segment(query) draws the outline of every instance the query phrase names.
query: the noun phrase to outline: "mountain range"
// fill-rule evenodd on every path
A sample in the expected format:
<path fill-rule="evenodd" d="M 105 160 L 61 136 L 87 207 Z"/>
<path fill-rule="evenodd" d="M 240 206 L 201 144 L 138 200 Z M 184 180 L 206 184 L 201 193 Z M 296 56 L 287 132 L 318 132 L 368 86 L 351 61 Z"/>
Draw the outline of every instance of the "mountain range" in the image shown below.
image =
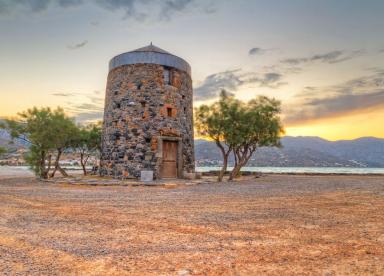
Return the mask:
<path fill-rule="evenodd" d="M 252 157 L 247 166 L 265 166 L 288 167 L 384 167 L 384 139 L 369 137 L 365 137 L 353 140 L 348 140 L 330 141 L 317 137 L 311 137 L 307 136 L 299 137 L 294 137 L 286 136 L 281 139 L 282 144 L 282 148 L 259 148 Z M 217 166 L 221 164 L 222 157 L 220 152 L 214 142 L 198 139 L 195 142 L 195 155 L 198 166 Z M 10 136 L 7 131 L 0 129 L 0 146 L 5 147 L 12 151 L 21 148 L 26 148 L 27 145 L 24 141 L 16 139 L 13 144 L 9 144 Z M 230 158 L 230 164 L 233 164 L 233 158 Z"/>
<path fill-rule="evenodd" d="M 282 138 L 282 148 L 259 148 L 249 161 L 248 166 L 265 166 L 288 167 L 384 167 L 384 139 L 370 137 L 366 137 L 353 140 L 348 140 L 330 141 L 317 137 L 293 137 L 287 136 Z M 196 159 L 199 166 L 210 166 L 219 165 L 222 159 L 221 154 L 214 142 L 203 140 L 195 140 L 195 149 Z M 233 158 L 229 160 L 233 164 Z"/>
<path fill-rule="evenodd" d="M 14 139 L 12 142 L 11 135 L 5 130 L 0 128 L 0 147 L 4 147 L 5 148 L 9 150 L 7 151 L 14 151 L 20 148 L 27 148 L 28 146 L 28 144 L 24 141 L 20 139 Z"/>

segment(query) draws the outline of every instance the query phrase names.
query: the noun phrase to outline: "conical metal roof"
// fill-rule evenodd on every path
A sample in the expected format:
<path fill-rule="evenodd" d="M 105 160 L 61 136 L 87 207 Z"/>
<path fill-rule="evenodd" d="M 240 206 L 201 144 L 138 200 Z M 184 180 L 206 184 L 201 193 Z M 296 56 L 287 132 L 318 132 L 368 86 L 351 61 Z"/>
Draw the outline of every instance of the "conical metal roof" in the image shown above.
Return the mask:
<path fill-rule="evenodd" d="M 166 51 L 156 46 L 151 43 L 150 45 L 128 52 L 116 56 L 110 61 L 109 66 L 110 71 L 118 67 L 131 64 L 157 64 L 169 67 L 173 67 L 186 72 L 191 76 L 191 68 L 189 64 L 185 60 Z"/>
<path fill-rule="evenodd" d="M 130 52 L 153 52 L 167 54 L 172 54 L 156 46 L 151 43 L 150 45 L 143 47 L 137 49 Z"/>

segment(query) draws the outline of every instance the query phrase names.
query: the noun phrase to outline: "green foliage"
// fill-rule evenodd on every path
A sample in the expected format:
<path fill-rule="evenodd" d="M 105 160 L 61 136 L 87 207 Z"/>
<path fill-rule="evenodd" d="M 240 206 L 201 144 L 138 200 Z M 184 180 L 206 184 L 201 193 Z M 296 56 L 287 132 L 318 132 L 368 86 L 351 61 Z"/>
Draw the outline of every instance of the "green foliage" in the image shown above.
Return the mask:
<path fill-rule="evenodd" d="M 59 170 L 64 177 L 68 176 L 66 172 L 61 168 L 59 163 L 61 156 L 65 149 L 70 147 L 73 139 L 77 134 L 79 130 L 73 120 L 67 117 L 64 113 L 62 109 L 53 111 L 52 118 L 52 123 L 51 131 L 55 132 L 56 134 L 51 142 L 52 142 L 55 148 L 55 159 L 53 172 L 52 172 L 50 177 L 54 177 L 57 170 Z"/>
<path fill-rule="evenodd" d="M 223 90 L 218 101 L 210 105 L 202 105 L 195 110 L 195 124 L 198 135 L 214 141 L 219 148 L 223 156 L 223 166 L 218 177 L 218 181 L 222 181 L 224 174 L 227 170 L 228 158 L 233 149 L 232 146 L 232 142 L 235 138 L 237 134 L 233 124 L 236 124 L 237 117 L 241 108 L 241 102 L 235 99 L 234 97 Z"/>
<path fill-rule="evenodd" d="M 35 145 L 31 145 L 29 150 L 25 155 L 25 160 L 29 166 L 31 170 L 35 173 L 35 175 L 41 178 L 48 178 L 48 174 L 50 167 L 52 156 L 47 154 L 41 147 Z"/>
<path fill-rule="evenodd" d="M 261 96 L 248 102 L 243 102 L 234 98 L 234 97 L 223 90 L 218 101 L 210 105 L 202 105 L 195 111 L 196 125 L 198 135 L 214 140 L 221 151 L 223 155 L 223 167 L 219 176 L 219 181 L 221 181 L 227 167 L 229 153 L 233 153 L 235 160 L 235 167 L 231 173 L 230 180 L 238 175 L 242 167 L 246 165 L 252 155 L 259 146 L 280 146 L 280 138 L 284 131 L 280 119 L 279 115 L 281 111 L 280 102 L 276 100 Z"/>
<path fill-rule="evenodd" d="M 0 148 L 0 157 L 6 153 L 7 151 L 5 148 L 1 147 Z"/>
<path fill-rule="evenodd" d="M 234 132 L 237 133 L 230 142 L 232 146 L 235 159 L 235 166 L 229 178 L 232 179 L 239 175 L 241 168 L 246 165 L 253 154 L 259 147 L 281 147 L 280 139 L 284 131 L 279 115 L 281 111 L 281 105 L 279 101 L 264 96 L 260 96 L 246 103 L 245 103 L 239 111 L 237 122 L 234 126 Z"/>
<path fill-rule="evenodd" d="M 96 124 L 92 124 L 85 126 L 79 128 L 77 134 L 72 141 L 72 146 L 80 155 L 80 162 L 82 166 L 84 175 L 87 175 L 86 167 L 88 160 L 91 155 L 96 155 L 100 152 L 101 148 L 101 122 Z"/>
<path fill-rule="evenodd" d="M 63 109 L 59 108 L 52 110 L 49 108 L 37 108 L 35 107 L 24 112 L 18 114 L 19 118 L 16 120 L 6 120 L 4 126 L 10 133 L 13 138 L 18 138 L 27 141 L 30 145 L 30 152 L 26 155 L 26 160 L 36 175 L 42 178 L 48 178 L 48 173 L 50 169 L 51 165 L 52 156 L 58 149 L 62 149 L 69 145 L 72 136 L 77 130 L 76 126 L 72 120 L 64 114 Z M 58 164 L 58 157 L 55 162 Z M 56 155 L 59 156 L 58 152 Z"/>

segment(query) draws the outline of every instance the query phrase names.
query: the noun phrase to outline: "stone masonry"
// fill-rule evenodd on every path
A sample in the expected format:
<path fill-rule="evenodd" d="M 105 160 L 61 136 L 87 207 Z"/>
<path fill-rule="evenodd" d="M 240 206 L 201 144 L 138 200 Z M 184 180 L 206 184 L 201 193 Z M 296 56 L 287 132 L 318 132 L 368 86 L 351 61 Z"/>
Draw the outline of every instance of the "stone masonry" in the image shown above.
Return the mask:
<path fill-rule="evenodd" d="M 194 156 L 193 117 L 193 102 L 192 81 L 189 72 L 160 64 L 144 63 L 126 64 L 115 67 L 109 72 L 106 90 L 100 173 L 118 178 L 139 178 L 141 170 L 153 170 L 155 178 L 161 178 L 162 154 L 160 145 L 164 139 L 179 141 L 179 169 L 178 177 L 182 177 L 183 173 L 190 173 L 195 171 Z M 164 51 L 156 54 L 167 55 L 171 55 Z M 153 50 L 152 45 L 143 49 Z"/>

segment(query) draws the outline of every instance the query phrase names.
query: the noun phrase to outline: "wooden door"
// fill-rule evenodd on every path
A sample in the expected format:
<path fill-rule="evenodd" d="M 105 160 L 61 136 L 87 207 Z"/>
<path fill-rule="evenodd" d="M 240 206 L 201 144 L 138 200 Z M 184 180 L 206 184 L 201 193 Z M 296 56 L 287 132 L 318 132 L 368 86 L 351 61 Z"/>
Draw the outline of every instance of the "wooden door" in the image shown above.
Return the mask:
<path fill-rule="evenodd" d="M 165 178 L 177 178 L 177 160 L 178 142 L 176 141 L 163 141 L 163 156 L 162 173 L 162 177 Z"/>

